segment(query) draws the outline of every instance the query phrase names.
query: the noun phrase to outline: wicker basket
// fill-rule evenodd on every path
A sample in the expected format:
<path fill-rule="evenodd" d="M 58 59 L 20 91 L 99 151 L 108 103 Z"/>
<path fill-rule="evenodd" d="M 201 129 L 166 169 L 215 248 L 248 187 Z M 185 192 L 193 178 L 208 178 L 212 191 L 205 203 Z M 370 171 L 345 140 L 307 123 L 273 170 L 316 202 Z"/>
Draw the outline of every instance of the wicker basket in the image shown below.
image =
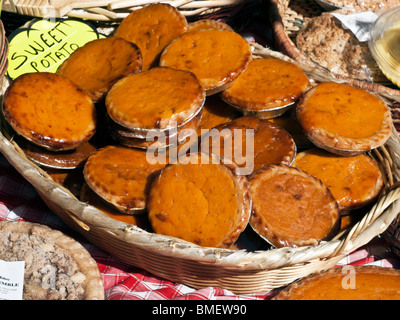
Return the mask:
<path fill-rule="evenodd" d="M 8 52 L 9 50 L 8 41 L 6 37 L 5 32 L 4 26 L 1 20 L 0 21 L 0 82 L 3 77 L 4 77 L 8 67 Z"/>
<path fill-rule="evenodd" d="M 400 214 L 389 226 L 387 230 L 383 233 L 383 237 L 387 242 L 391 251 L 399 257 L 400 257 Z"/>
<path fill-rule="evenodd" d="M 9 12 L 17 13 L 21 15 L 36 17 L 70 17 L 96 21 L 119 21 L 126 17 L 129 13 L 146 5 L 160 1 L 140 0 L 48 0 L 50 1 L 34 0 L 28 2 L 24 0 L 4 0 L 3 6 L 3 10 Z M 206 17 L 211 14 L 214 16 L 222 15 L 225 13 L 231 14 L 233 10 L 239 10 L 241 6 L 245 4 L 245 0 L 204 0 L 200 1 L 190 0 L 171 0 L 162 2 L 168 3 L 178 8 L 185 17 L 200 16 Z"/>
<path fill-rule="evenodd" d="M 270 8 L 269 12 L 277 49 L 302 64 L 314 67 L 338 79 L 342 79 L 355 86 L 369 91 L 378 92 L 387 92 L 393 95 L 400 95 L 400 90 L 392 88 L 379 84 L 354 79 L 340 75 L 331 73 L 323 67 L 320 67 L 296 47 L 295 42 L 295 38 L 298 32 L 306 21 L 311 18 L 320 15 L 324 10 L 316 0 L 270 0 Z"/>
<path fill-rule="evenodd" d="M 111 219 L 97 209 L 78 200 L 71 192 L 57 184 L 40 168 L 27 159 L 23 152 L 8 134 L 7 127 L 3 119 L 0 137 L 0 151 L 8 160 L 35 188 L 48 207 L 64 221 L 79 232 L 92 243 L 128 264 L 139 267 L 161 277 L 197 288 L 210 286 L 225 288 L 237 294 L 253 293 L 272 290 L 284 286 L 304 276 L 333 267 L 342 257 L 367 243 L 386 230 L 395 218 L 400 209 L 400 188 L 397 184 L 400 179 L 400 142 L 394 127 L 392 136 L 385 145 L 371 152 L 380 164 L 386 178 L 386 189 L 377 202 L 361 221 L 331 241 L 314 246 L 253 251 L 206 248 L 174 238 L 147 232 L 135 226 Z M 253 53 L 257 56 L 292 60 L 279 53 L 254 44 Z M 301 66 L 314 82 L 334 80 L 309 67 Z M 392 97 L 384 97 L 388 99 L 400 100 L 400 96 Z M 6 78 L 4 80 L 3 90 L 7 87 Z"/>

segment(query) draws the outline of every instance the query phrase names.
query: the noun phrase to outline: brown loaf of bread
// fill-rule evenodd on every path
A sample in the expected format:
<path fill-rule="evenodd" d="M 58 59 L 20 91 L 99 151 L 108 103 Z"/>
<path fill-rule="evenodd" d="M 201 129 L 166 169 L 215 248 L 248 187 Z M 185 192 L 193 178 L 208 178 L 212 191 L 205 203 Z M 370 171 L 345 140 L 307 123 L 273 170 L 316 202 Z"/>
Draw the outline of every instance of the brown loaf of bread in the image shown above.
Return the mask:
<path fill-rule="evenodd" d="M 361 80 L 379 82 L 389 82 L 387 78 L 383 75 L 371 54 L 368 46 L 368 42 L 360 42 L 352 32 L 348 29 L 343 27 L 340 21 L 330 13 L 323 13 L 322 15 L 312 18 L 306 22 L 296 37 L 296 45 L 305 55 L 318 64 L 335 74 Z"/>
<path fill-rule="evenodd" d="M 323 3 L 327 3 L 334 6 L 338 8 L 343 8 L 351 10 L 355 12 L 365 11 L 369 11 L 378 12 L 394 7 L 400 4 L 400 0 L 367 0 L 369 1 L 361 0 L 323 0 Z"/>

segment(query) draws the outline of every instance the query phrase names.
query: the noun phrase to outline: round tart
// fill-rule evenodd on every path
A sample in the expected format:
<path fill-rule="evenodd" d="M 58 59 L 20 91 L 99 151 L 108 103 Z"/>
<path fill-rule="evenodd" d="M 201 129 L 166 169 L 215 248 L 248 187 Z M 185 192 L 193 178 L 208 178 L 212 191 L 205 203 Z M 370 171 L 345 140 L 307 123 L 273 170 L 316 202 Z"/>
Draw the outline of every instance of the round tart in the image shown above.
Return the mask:
<path fill-rule="evenodd" d="M 84 202 L 94 207 L 109 217 L 118 221 L 124 222 L 131 225 L 135 225 L 147 231 L 151 231 L 151 228 L 149 224 L 148 219 L 146 214 L 138 214 L 134 215 L 126 214 L 122 213 L 99 196 L 85 183 L 83 183 L 79 197 L 80 197 L 80 201 Z"/>
<path fill-rule="evenodd" d="M 16 132 L 28 140 L 51 150 L 68 150 L 76 148 L 84 142 L 89 140 L 94 134 L 96 129 L 96 112 L 94 104 L 91 98 L 68 79 L 54 73 L 31 73 L 21 75 L 11 83 L 5 94 L 3 106 L 3 112 L 6 119 Z"/>
<path fill-rule="evenodd" d="M 278 59 L 272 58 L 261 58 L 259 59 L 253 59 L 246 70 L 236 79 L 232 85 L 221 94 L 222 99 L 233 106 L 238 108 L 246 114 L 253 113 L 264 118 L 271 118 L 279 116 L 285 112 L 289 106 L 293 104 L 298 99 L 301 94 L 307 90 L 310 84 L 307 75 L 295 64 Z"/>
<path fill-rule="evenodd" d="M 288 286 L 272 299 L 279 300 L 400 300 L 400 270 L 389 268 L 374 266 L 365 266 L 348 266 L 333 268 L 304 278 Z"/>
<path fill-rule="evenodd" d="M 222 101 L 218 95 L 213 95 L 207 97 L 203 106 L 203 111 L 201 120 L 198 129 L 198 134 L 200 135 L 202 129 L 204 134 L 204 132 L 209 130 L 220 124 L 228 122 L 237 118 L 241 116 L 241 113 L 229 105 Z"/>
<path fill-rule="evenodd" d="M 248 175 L 255 171 L 273 164 L 283 164 L 290 165 L 294 159 L 296 154 L 296 146 L 294 141 L 290 134 L 281 127 L 272 123 L 265 119 L 261 119 L 254 116 L 244 116 L 223 124 L 216 126 L 208 133 L 201 137 L 201 147 L 203 152 L 211 152 L 232 161 L 242 169 L 242 173 Z"/>
<path fill-rule="evenodd" d="M 321 149 L 314 148 L 298 153 L 292 166 L 299 168 L 320 179 L 330 190 L 337 201 L 341 211 L 359 208 L 368 204 L 377 198 L 383 187 L 383 179 L 382 174 L 375 160 L 365 154 L 361 154 L 347 157 L 333 154 Z"/>
<path fill-rule="evenodd" d="M 117 82 L 108 93 L 106 97 L 106 105 L 108 114 L 113 121 L 120 125 L 138 133 L 137 137 L 146 137 L 150 130 L 157 131 L 168 129 L 178 129 L 196 116 L 201 111 L 205 98 L 205 92 L 198 80 L 191 72 L 164 67 L 156 67 L 144 72 L 132 75 L 122 79 Z"/>
<path fill-rule="evenodd" d="M 146 207 L 148 189 L 152 179 L 167 163 L 158 163 L 157 159 L 153 159 L 152 155 L 143 150 L 110 145 L 101 149 L 89 158 L 84 167 L 83 173 L 86 182 L 92 190 L 102 198 L 113 205 L 122 213 L 133 214 L 142 212 Z"/>
<path fill-rule="evenodd" d="M 59 151 L 54 151 L 46 149 L 29 142 L 30 141 L 19 139 L 19 145 L 29 159 L 38 165 L 49 168 L 68 169 L 72 169 L 83 166 L 87 159 L 98 150 L 99 146 L 98 142 L 92 139 L 79 145 L 76 149 L 71 150 Z"/>
<path fill-rule="evenodd" d="M 88 93 L 92 99 L 96 102 L 102 99 L 115 82 L 122 78 L 131 74 L 140 72 L 142 67 L 142 58 L 141 53 L 136 45 L 123 39 L 115 37 L 94 40 L 77 49 L 64 61 L 57 71 L 58 74 L 69 79 L 80 88 Z"/>
<path fill-rule="evenodd" d="M 182 239 L 206 247 L 229 247 L 235 242 L 248 223 L 251 205 L 251 200 L 248 192 L 247 179 L 243 176 L 236 176 L 233 171 L 234 166 L 224 165 L 219 157 L 196 154 L 192 154 L 188 156 L 180 157 L 175 164 L 170 164 L 163 169 L 151 186 L 148 203 L 148 216 L 154 232 Z"/>
<path fill-rule="evenodd" d="M 223 22 L 211 19 L 201 19 L 203 20 L 199 20 L 189 23 L 188 26 L 188 31 L 193 31 L 197 30 L 210 29 L 222 30 L 233 31 L 232 27 L 227 24 Z"/>
<path fill-rule="evenodd" d="M 82 245 L 70 237 L 61 232 L 40 224 L 18 221 L 0 221 L 0 259 L 6 261 L 25 261 L 23 300 L 104 300 L 104 290 L 101 276 L 96 262 Z"/>
<path fill-rule="evenodd" d="M 163 49 L 171 41 L 183 33 L 187 31 L 187 22 L 185 17 L 172 5 L 160 3 L 155 3 L 134 11 L 122 20 L 115 32 L 114 36 L 123 38 L 137 45 L 142 53 L 143 61 L 142 70 L 147 70 L 157 64 L 159 56 Z"/>
<path fill-rule="evenodd" d="M 206 91 L 207 95 L 214 94 L 223 90 L 230 85 L 232 81 L 240 75 L 247 67 L 251 59 L 251 51 L 250 46 L 246 40 L 237 33 L 225 30 L 210 30 L 200 30 L 187 32 L 175 39 L 164 49 L 160 58 L 160 65 L 190 71 L 194 73 L 200 81 Z"/>
<path fill-rule="evenodd" d="M 343 84 L 329 82 L 325 82 L 318 85 L 310 90 L 299 99 L 296 109 L 297 118 L 303 130 L 315 145 L 328 151 L 342 155 L 353 155 L 371 150 L 384 144 L 391 135 L 392 119 L 389 109 L 383 101 L 375 96 L 364 90 Z"/>
<path fill-rule="evenodd" d="M 175 130 L 164 130 L 153 134 L 149 134 L 146 138 L 138 138 L 136 133 L 124 127 L 117 124 L 110 119 L 108 128 L 111 136 L 119 143 L 125 146 L 134 148 L 149 149 L 149 150 L 170 148 L 175 147 L 187 139 L 191 134 L 196 133 L 202 116 L 202 109 L 197 115 L 184 125 Z"/>
<path fill-rule="evenodd" d="M 255 231 L 263 238 L 276 247 L 297 247 L 317 244 L 322 240 L 330 240 L 340 229 L 340 216 L 337 203 L 330 191 L 320 180 L 299 169 L 283 165 L 272 165 L 267 168 L 257 171 L 249 178 L 250 188 L 253 204 L 250 224 Z"/>

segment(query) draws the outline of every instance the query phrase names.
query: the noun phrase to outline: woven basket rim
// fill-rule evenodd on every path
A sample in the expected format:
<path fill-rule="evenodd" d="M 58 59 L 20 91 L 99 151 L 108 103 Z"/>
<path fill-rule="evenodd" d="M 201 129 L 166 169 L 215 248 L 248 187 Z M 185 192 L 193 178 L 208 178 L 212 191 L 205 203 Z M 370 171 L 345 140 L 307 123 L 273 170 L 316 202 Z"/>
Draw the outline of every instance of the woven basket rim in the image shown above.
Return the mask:
<path fill-rule="evenodd" d="M 322 242 L 318 245 L 294 248 L 283 248 L 260 251 L 249 252 L 245 250 L 236 250 L 212 248 L 205 248 L 179 239 L 147 232 L 137 227 L 110 218 L 92 206 L 81 202 L 66 189 L 54 183 L 47 173 L 30 161 L 13 141 L 8 140 L 2 133 L 0 137 L 0 151 L 17 170 L 38 190 L 40 195 L 56 201 L 78 225 L 78 231 L 85 236 L 94 229 L 101 229 L 109 235 L 120 239 L 125 243 L 132 246 L 129 250 L 139 249 L 160 256 L 187 261 L 193 261 L 205 266 L 213 266 L 237 272 L 239 279 L 242 272 L 269 270 L 276 271 L 287 268 L 292 269 L 299 268 L 299 276 L 318 271 L 313 269 L 301 270 L 310 267 L 310 262 L 316 262 L 319 269 L 323 267 L 325 263 L 331 265 L 332 261 L 337 262 L 340 258 L 367 243 L 386 229 L 397 215 L 400 210 L 400 186 L 395 183 L 399 180 L 400 157 L 400 141 L 397 133 L 393 127 L 393 133 L 381 153 L 386 166 L 394 169 L 392 181 L 393 188 L 380 198 L 368 214 L 346 234 L 335 240 Z M 254 56 L 271 57 L 292 60 L 278 52 L 273 51 L 258 45 L 252 45 Z M 322 81 L 328 81 L 329 77 L 302 65 L 308 73 L 315 72 L 316 78 Z M 162 269 L 159 274 L 164 275 Z M 164 266 L 170 268 L 175 266 Z"/>
<path fill-rule="evenodd" d="M 303 64 L 317 68 L 321 71 L 332 77 L 332 78 L 341 79 L 357 87 L 374 92 L 386 92 L 392 95 L 400 96 L 400 89 L 391 88 L 384 85 L 355 79 L 346 76 L 335 74 L 315 63 L 299 50 L 289 35 L 286 25 L 286 15 L 290 16 L 291 19 L 295 19 L 296 13 L 292 10 L 291 10 L 289 5 L 290 1 L 286 0 L 270 0 L 270 7 L 269 16 L 275 39 L 276 45 L 280 51 L 297 61 Z M 299 21 L 303 18 L 299 16 Z"/>
<path fill-rule="evenodd" d="M 19 0 L 5 0 L 3 4 L 3 10 L 9 12 L 32 17 L 66 17 L 83 19 L 93 21 L 103 21 L 107 22 L 119 21 L 125 18 L 131 12 L 147 5 L 161 2 L 150 0 L 80 0 L 76 1 L 72 0 L 66 1 L 57 7 L 52 5 L 54 1 L 33 0 L 29 3 Z M 231 8 L 239 5 L 246 4 L 245 0 L 168 0 L 163 2 L 176 7 L 185 17 L 200 16 L 207 15 L 222 9 Z"/>

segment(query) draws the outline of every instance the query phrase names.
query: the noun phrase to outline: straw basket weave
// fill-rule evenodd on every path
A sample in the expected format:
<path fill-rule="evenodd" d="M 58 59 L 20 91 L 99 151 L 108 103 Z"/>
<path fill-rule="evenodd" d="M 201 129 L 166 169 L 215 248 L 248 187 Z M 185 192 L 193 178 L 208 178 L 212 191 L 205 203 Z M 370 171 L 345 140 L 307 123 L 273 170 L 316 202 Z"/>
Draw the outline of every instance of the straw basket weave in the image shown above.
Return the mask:
<path fill-rule="evenodd" d="M 277 49 L 302 64 L 317 68 L 335 78 L 342 79 L 355 86 L 369 91 L 378 92 L 387 92 L 393 95 L 400 95 L 400 90 L 391 88 L 380 84 L 372 83 L 365 81 L 356 80 L 342 75 L 334 74 L 324 68 L 319 66 L 298 49 L 295 44 L 295 38 L 298 32 L 306 21 L 311 18 L 320 15 L 324 10 L 316 0 L 270 0 L 270 8 L 269 12 L 273 31 L 275 38 Z"/>
<path fill-rule="evenodd" d="M 210 286 L 226 288 L 237 294 L 253 293 L 272 290 L 284 286 L 304 276 L 333 267 L 344 256 L 370 241 L 385 230 L 396 217 L 400 209 L 400 188 L 397 183 L 400 179 L 400 142 L 396 131 L 393 127 L 393 134 L 385 145 L 370 153 L 380 164 L 386 178 L 386 188 L 377 202 L 358 224 L 328 242 L 323 242 L 316 246 L 274 249 L 262 251 L 233 250 L 201 247 L 178 239 L 147 232 L 135 226 L 114 220 L 93 207 L 78 200 L 71 192 L 57 184 L 40 168 L 31 162 L 13 140 L 3 122 L 0 137 L 0 151 L 16 169 L 33 185 L 48 207 L 68 224 L 79 232 L 92 243 L 128 264 L 139 267 L 161 277 L 197 288 Z M 292 60 L 279 53 L 254 44 L 253 50 L 254 56 L 273 57 Z M 332 79 L 307 66 L 302 66 L 314 83 Z M 384 97 L 390 99 L 400 100 L 399 97 Z M 6 79 L 2 89 L 7 87 Z"/>
<path fill-rule="evenodd" d="M 126 17 L 129 13 L 146 5 L 160 1 L 140 0 L 51 0 L 47 1 L 37 0 L 33 0 L 28 2 L 24 0 L 4 0 L 3 6 L 3 10 L 9 12 L 17 13 L 21 15 L 36 17 L 69 17 L 97 21 L 119 21 Z M 229 13 L 240 8 L 247 1 L 241 0 L 203 0 L 199 1 L 193 0 L 170 0 L 162 2 L 171 4 L 179 9 L 181 13 L 187 17 L 197 16 L 201 16 L 205 17 L 210 14 L 216 15 L 221 14 L 225 11 Z"/>

